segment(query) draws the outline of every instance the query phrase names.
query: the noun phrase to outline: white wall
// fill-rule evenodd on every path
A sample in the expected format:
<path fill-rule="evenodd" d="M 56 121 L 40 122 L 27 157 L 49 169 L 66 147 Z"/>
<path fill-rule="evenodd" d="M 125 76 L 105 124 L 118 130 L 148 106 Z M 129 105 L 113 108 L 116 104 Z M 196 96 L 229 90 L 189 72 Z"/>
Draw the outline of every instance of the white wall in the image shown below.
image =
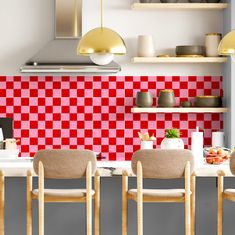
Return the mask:
<path fill-rule="evenodd" d="M 0 72 L 1 75 L 14 75 L 19 74 L 19 68 L 22 64 L 39 50 L 46 42 L 50 41 L 53 37 L 53 28 L 54 22 L 53 9 L 54 5 L 52 0 L 12 0 L 8 1 L 4 0 L 0 0 Z"/>
<path fill-rule="evenodd" d="M 138 34 L 152 34 L 154 38 L 156 50 L 157 53 L 171 52 L 176 45 L 191 44 L 203 44 L 205 32 L 222 32 L 222 12 L 216 11 L 177 11 L 173 10 L 169 11 L 134 11 L 130 10 L 131 0 L 104 0 L 105 17 L 104 18 L 105 26 L 112 28 L 121 34 L 124 38 L 126 42 L 129 54 L 115 59 L 122 65 L 122 75 L 222 75 L 222 65 L 135 65 L 130 63 L 130 58 L 136 55 L 136 39 Z M 0 48 L 0 71 L 1 75 L 14 75 L 19 74 L 19 66 L 34 54 L 47 42 L 53 39 L 54 29 L 54 11 L 53 13 L 54 0 L 0 0 L 0 27 L 1 31 Z M 99 0 L 83 0 L 83 33 L 95 27 L 99 26 Z"/>

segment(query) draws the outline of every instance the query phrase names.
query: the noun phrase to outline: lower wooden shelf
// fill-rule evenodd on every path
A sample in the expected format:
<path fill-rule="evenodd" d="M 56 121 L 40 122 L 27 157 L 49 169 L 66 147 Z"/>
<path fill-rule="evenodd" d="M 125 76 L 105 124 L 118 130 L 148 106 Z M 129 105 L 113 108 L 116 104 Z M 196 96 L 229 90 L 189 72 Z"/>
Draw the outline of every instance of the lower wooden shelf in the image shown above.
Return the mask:
<path fill-rule="evenodd" d="M 133 107 L 131 110 L 132 113 L 224 113 L 228 112 L 228 108 L 222 108 L 224 107 L 218 108 L 207 108 L 197 107 L 187 108 L 177 107 L 169 108 L 153 107 L 149 108 Z"/>
<path fill-rule="evenodd" d="M 229 4 L 227 3 L 166 3 L 168 4 L 160 3 L 140 3 L 136 2 L 132 4 L 131 7 L 134 10 L 162 10 L 175 9 L 184 10 L 182 9 L 189 10 L 222 10 L 228 8 Z"/>
<path fill-rule="evenodd" d="M 132 63 L 149 63 L 147 64 L 154 63 L 193 63 L 224 63 L 228 60 L 227 59 L 226 57 L 135 57 L 133 58 L 132 59 Z"/>

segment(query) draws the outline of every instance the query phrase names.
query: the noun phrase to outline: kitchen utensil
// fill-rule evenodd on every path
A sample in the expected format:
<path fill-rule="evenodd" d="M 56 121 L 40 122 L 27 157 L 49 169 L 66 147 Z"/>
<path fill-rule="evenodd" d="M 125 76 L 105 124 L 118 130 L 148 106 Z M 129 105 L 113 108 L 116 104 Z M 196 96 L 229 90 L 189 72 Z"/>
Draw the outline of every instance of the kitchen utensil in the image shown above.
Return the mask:
<path fill-rule="evenodd" d="M 143 140 L 146 141 L 150 140 L 149 139 L 149 134 L 147 133 L 146 132 L 143 136 Z"/>
<path fill-rule="evenodd" d="M 215 147 L 223 147 L 224 145 L 224 132 L 219 132 L 220 131 L 216 132 L 212 132 L 212 146 Z"/>
<path fill-rule="evenodd" d="M 149 92 L 137 92 L 136 101 L 137 108 L 138 107 L 151 107 L 153 104 L 153 98 L 151 93 Z"/>
<path fill-rule="evenodd" d="M 144 134 L 143 134 L 139 132 L 138 131 L 138 135 L 141 141 L 155 141 L 156 140 L 156 136 L 155 138 L 154 134 L 152 134 L 151 138 L 148 132 Z"/>
<path fill-rule="evenodd" d="M 192 45 L 184 45 L 180 46 L 177 46 L 176 49 L 176 55 L 179 56 L 204 56 L 205 54 L 205 48 L 204 46 Z"/>
<path fill-rule="evenodd" d="M 192 132 L 191 137 L 191 149 L 194 156 L 194 158 L 195 166 L 197 167 L 201 166 L 204 162 L 203 153 L 203 132 L 199 132 L 199 127 L 197 127 L 195 132 Z"/>
<path fill-rule="evenodd" d="M 222 38 L 222 34 L 218 33 L 209 33 L 207 34 L 206 35 L 205 40 L 206 52 L 206 56 L 209 57 L 215 57 L 219 56 L 218 51 L 218 47 Z"/>
<path fill-rule="evenodd" d="M 174 91 L 172 90 L 161 90 L 160 93 L 158 100 L 158 105 L 161 107 L 174 107 L 176 104 L 175 96 L 174 95 Z"/>
<path fill-rule="evenodd" d="M 153 57 L 155 55 L 155 51 L 153 41 L 153 39 L 151 35 L 139 35 L 138 38 L 138 53 L 137 53 L 139 57 Z"/>
<path fill-rule="evenodd" d="M 195 106 L 198 107 L 221 107 L 222 105 L 222 98 L 219 96 L 199 96 L 195 97 Z"/>

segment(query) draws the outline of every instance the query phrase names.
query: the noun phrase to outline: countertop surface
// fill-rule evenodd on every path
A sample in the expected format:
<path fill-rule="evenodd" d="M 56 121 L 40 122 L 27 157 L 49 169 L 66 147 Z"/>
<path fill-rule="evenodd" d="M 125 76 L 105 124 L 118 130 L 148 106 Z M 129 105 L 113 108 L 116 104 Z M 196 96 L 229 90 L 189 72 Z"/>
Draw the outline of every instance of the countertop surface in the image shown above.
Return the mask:
<path fill-rule="evenodd" d="M 32 158 L 20 158 L 16 159 L 1 159 L 0 162 L 0 169 L 4 171 L 5 176 L 10 177 L 24 177 L 27 175 L 27 171 L 31 170 L 33 173 L 33 167 Z M 101 176 L 105 177 L 116 176 L 120 176 L 125 169 L 128 172 L 130 176 L 134 176 L 131 169 L 131 162 L 129 161 L 98 161 L 97 164 L 97 168 L 100 170 Z M 195 169 L 195 172 L 198 177 L 216 177 L 217 175 L 218 170 L 223 170 L 227 176 L 231 177 L 232 176 L 228 163 L 225 163 L 221 165 L 213 165 L 203 164 Z"/>

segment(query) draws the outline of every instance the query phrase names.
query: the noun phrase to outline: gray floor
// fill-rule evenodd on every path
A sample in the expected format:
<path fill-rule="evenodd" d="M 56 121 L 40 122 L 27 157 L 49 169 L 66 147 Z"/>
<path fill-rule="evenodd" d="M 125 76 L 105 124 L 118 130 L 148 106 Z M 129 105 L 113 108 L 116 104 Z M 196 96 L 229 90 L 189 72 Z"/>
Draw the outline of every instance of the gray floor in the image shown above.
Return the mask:
<path fill-rule="evenodd" d="M 85 208 L 84 204 L 66 204 L 47 204 L 45 210 L 45 235 L 85 235 Z M 144 205 L 144 235 L 180 235 L 184 234 L 184 209 L 183 204 L 151 204 Z M 121 235 L 121 177 L 114 177 L 112 178 L 102 178 L 101 193 L 101 215 L 102 219 L 101 232 L 102 235 Z M 26 193 L 25 188 L 26 186 L 24 178 L 7 178 L 6 181 L 6 235 L 26 235 Z M 199 178 L 197 181 L 197 224 L 196 226 L 197 230 L 196 234 L 201 235 L 216 235 L 216 182 L 215 178 Z M 225 202 L 224 209 L 224 235 L 231 235 L 235 234 L 235 225 L 234 221 L 235 211 L 235 203 Z M 181 181 L 146 180 L 145 187 L 160 187 L 164 188 L 169 187 L 179 187 L 183 185 Z M 84 186 L 84 182 L 80 182 L 75 180 L 69 181 L 59 181 L 51 180 L 46 182 L 46 187 L 53 187 L 64 188 L 68 187 Z M 132 235 L 136 234 L 136 204 L 133 202 L 129 202 L 129 234 Z M 34 202 L 33 208 L 34 214 L 34 223 L 33 234 L 37 235 L 37 202 Z M 235 178 L 226 179 L 225 187 L 235 187 Z M 130 179 L 130 187 L 135 187 L 135 178 Z M 36 180 L 34 185 L 36 186 Z"/>

